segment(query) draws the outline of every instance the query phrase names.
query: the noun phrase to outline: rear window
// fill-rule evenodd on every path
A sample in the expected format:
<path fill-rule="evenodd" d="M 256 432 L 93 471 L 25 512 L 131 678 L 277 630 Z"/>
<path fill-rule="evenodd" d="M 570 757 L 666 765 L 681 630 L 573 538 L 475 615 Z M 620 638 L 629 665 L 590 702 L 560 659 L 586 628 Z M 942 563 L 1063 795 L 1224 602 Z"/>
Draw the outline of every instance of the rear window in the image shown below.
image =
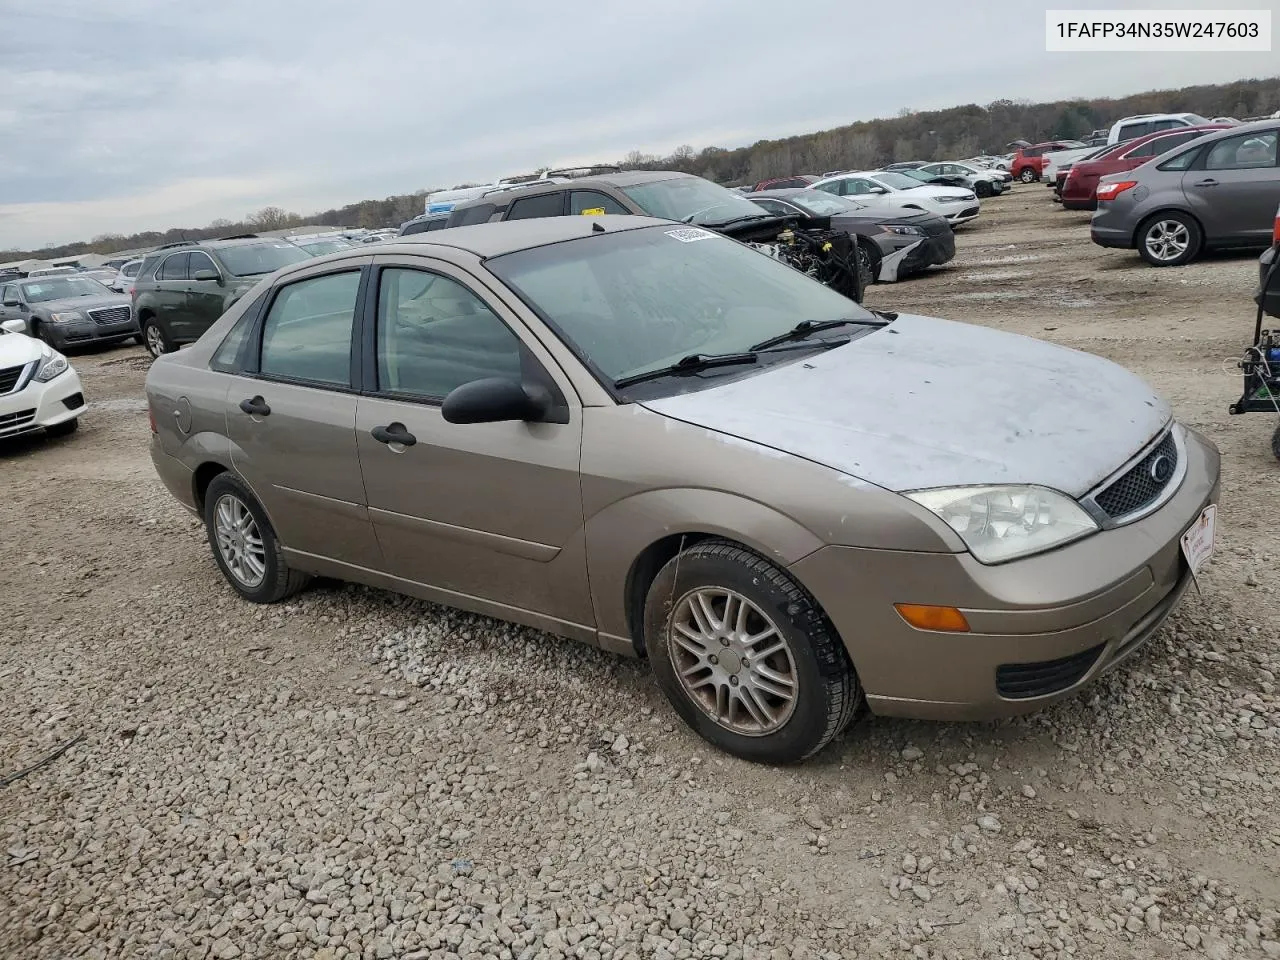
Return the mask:
<path fill-rule="evenodd" d="M 216 252 L 218 258 L 231 274 L 237 276 L 251 276 L 268 274 L 289 265 L 311 259 L 311 255 L 294 244 L 280 242 L 278 243 L 255 243 L 221 247 Z"/>

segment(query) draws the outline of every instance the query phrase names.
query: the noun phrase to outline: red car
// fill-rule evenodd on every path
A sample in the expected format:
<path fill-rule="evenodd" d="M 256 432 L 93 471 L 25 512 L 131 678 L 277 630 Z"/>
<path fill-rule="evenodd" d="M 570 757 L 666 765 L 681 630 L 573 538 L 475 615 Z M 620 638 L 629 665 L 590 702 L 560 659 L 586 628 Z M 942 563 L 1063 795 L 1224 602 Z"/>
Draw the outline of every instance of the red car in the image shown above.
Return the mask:
<path fill-rule="evenodd" d="M 1060 192 L 1064 210 L 1095 210 L 1097 205 L 1095 194 L 1101 176 L 1131 170 L 1168 151 L 1191 141 L 1209 132 L 1227 128 L 1229 124 L 1209 124 L 1198 126 L 1163 130 L 1117 144 L 1094 158 L 1073 162 L 1065 173 Z"/>
<path fill-rule="evenodd" d="M 1085 147 L 1082 142 L 1070 140 L 1044 142 L 1033 145 L 1023 145 L 1018 147 L 1011 162 L 1010 171 L 1014 179 L 1026 183 L 1038 181 L 1046 164 L 1045 154 L 1057 151 Z"/>

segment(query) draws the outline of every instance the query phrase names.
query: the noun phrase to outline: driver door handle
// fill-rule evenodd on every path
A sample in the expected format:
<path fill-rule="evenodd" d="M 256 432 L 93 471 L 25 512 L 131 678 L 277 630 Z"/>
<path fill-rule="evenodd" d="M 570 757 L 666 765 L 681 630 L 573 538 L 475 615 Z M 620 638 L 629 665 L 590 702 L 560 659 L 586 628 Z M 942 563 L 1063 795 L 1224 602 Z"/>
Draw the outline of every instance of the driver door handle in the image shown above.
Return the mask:
<path fill-rule="evenodd" d="M 404 424 L 397 422 L 384 426 L 376 426 L 372 428 L 371 434 L 374 439 L 385 444 L 397 443 L 407 447 L 416 444 L 416 437 L 408 431 Z"/>
<path fill-rule="evenodd" d="M 258 395 L 248 399 L 242 400 L 239 405 L 240 409 L 246 414 L 258 416 L 265 416 L 269 415 L 271 411 L 269 406 L 262 396 Z"/>
<path fill-rule="evenodd" d="M 1201 187 L 1213 187 L 1218 185 L 1217 179 L 1207 178 L 1197 182 L 1194 186 Z"/>

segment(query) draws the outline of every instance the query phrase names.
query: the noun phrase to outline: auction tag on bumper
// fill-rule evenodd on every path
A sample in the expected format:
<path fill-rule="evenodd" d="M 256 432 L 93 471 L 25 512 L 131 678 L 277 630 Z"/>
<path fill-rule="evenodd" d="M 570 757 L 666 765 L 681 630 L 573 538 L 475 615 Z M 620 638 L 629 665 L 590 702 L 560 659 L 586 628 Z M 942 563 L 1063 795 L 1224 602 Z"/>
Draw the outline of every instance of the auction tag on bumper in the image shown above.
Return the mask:
<path fill-rule="evenodd" d="M 1213 553 L 1215 543 L 1216 505 L 1210 503 L 1202 512 L 1197 520 L 1184 533 L 1181 538 L 1181 549 L 1188 562 L 1192 574 L 1195 578 Z"/>

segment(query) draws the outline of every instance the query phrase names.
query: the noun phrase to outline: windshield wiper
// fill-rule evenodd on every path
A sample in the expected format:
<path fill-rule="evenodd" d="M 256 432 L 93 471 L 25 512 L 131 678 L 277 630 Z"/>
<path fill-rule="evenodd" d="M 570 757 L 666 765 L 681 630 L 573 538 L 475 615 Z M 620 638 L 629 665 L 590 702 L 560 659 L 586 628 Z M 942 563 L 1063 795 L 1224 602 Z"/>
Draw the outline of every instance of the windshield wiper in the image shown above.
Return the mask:
<path fill-rule="evenodd" d="M 705 223 L 702 225 L 716 229 L 723 228 L 741 222 L 753 222 L 762 219 L 766 219 L 785 218 L 786 215 L 773 214 L 767 213 L 743 215 L 722 221 L 710 223 Z"/>
<path fill-rule="evenodd" d="M 801 321 L 788 331 L 752 345 L 748 350 L 757 351 L 768 349 L 792 341 L 805 339 L 813 333 L 846 325 L 866 326 L 880 328 L 888 325 L 896 315 L 891 318 L 882 319 L 846 318 L 820 321 L 808 320 Z"/>
<path fill-rule="evenodd" d="M 638 383 L 671 375 L 695 372 L 714 367 L 743 364 L 753 364 L 759 362 L 759 357 L 753 352 L 713 354 L 694 353 L 684 356 L 674 364 L 620 378 L 613 382 L 616 390 Z"/>

